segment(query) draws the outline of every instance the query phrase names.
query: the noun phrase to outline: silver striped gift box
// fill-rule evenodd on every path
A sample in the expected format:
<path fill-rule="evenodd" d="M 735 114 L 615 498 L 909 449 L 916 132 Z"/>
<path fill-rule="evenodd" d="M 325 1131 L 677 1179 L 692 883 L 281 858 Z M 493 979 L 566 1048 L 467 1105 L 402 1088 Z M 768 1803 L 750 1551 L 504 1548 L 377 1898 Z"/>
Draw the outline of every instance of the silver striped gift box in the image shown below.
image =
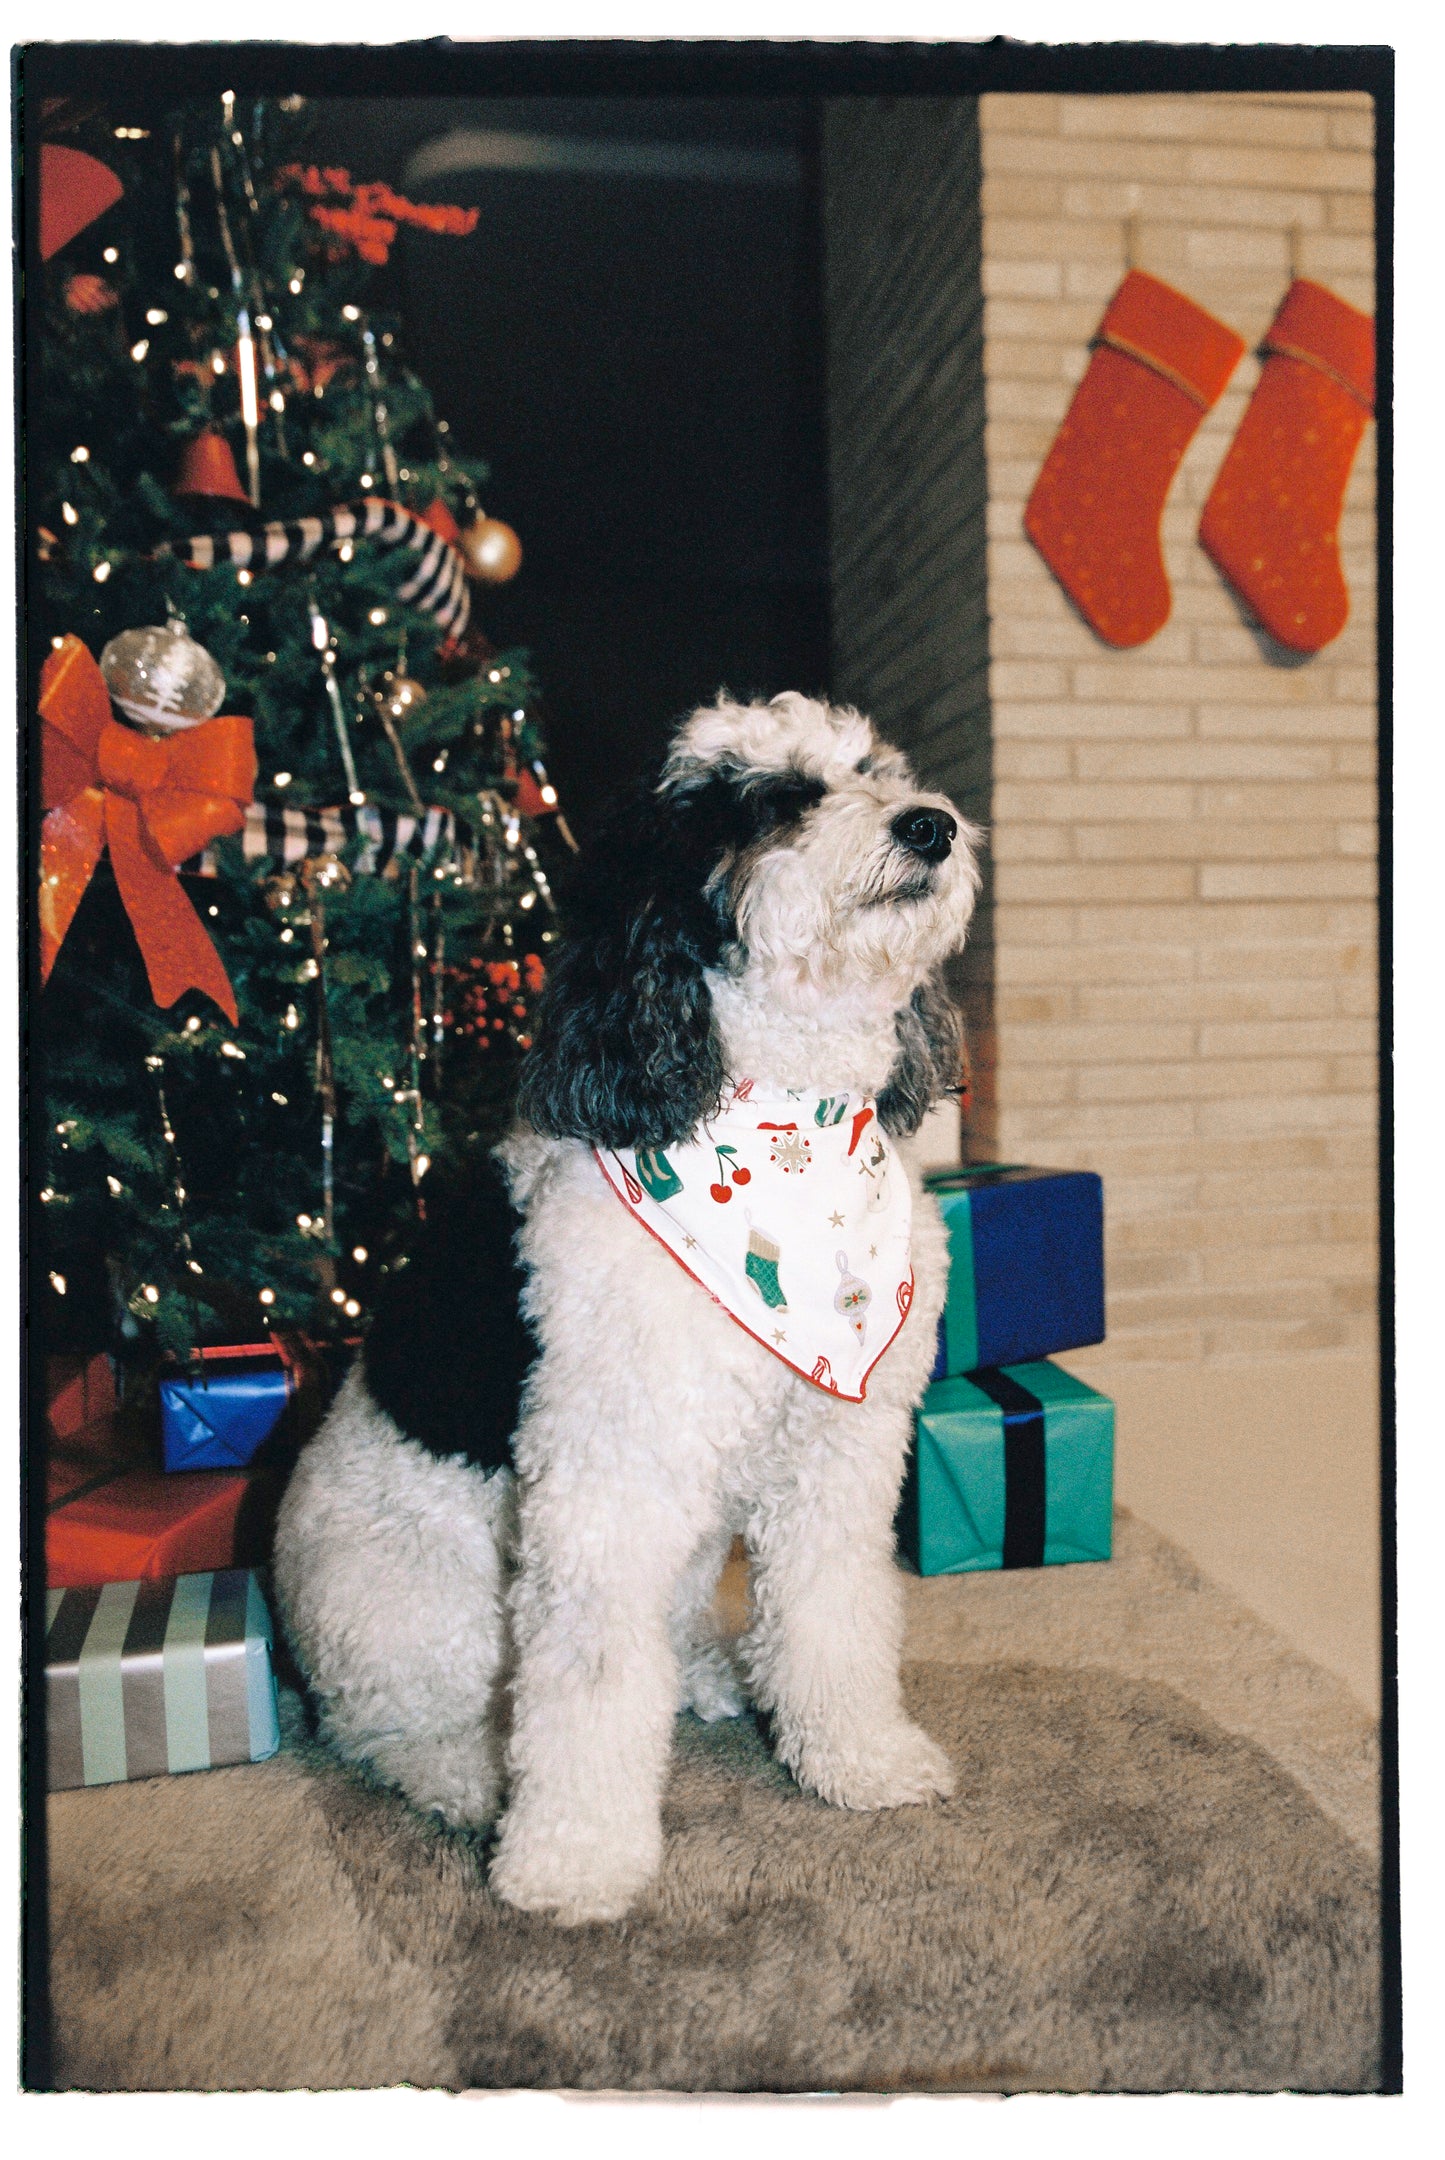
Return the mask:
<path fill-rule="evenodd" d="M 266 1759 L 279 1750 L 279 1733 L 270 1618 L 255 1570 L 238 1569 L 48 1592 L 46 1668 L 49 1788 L 59 1790 Z"/>

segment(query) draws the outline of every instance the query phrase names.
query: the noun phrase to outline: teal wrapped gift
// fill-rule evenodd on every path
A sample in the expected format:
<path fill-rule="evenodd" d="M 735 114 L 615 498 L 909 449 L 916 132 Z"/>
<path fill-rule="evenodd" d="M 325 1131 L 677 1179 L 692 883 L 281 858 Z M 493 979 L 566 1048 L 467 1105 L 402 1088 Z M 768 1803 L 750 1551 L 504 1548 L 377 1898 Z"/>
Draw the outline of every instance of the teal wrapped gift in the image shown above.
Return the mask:
<path fill-rule="evenodd" d="M 46 1657 L 47 1782 L 53 1791 L 262 1760 L 276 1753 L 280 1743 L 271 1622 L 256 1571 L 237 1569 L 49 1591 Z"/>
<path fill-rule="evenodd" d="M 1107 1398 L 1052 1363 L 1039 1360 L 933 1382 L 919 1410 L 895 1526 L 901 1552 L 922 1575 L 1107 1560 L 1112 1550 L 1114 1406 Z"/>

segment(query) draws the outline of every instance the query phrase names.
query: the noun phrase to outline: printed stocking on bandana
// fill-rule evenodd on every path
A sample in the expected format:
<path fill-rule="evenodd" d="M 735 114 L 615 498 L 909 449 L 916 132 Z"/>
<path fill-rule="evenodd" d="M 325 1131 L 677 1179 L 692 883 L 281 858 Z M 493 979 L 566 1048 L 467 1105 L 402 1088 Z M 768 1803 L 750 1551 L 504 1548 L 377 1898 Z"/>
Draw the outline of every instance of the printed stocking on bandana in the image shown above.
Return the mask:
<path fill-rule="evenodd" d="M 1114 647 L 1142 644 L 1166 622 L 1172 601 L 1158 531 L 1166 494 L 1186 450 L 1206 412 L 1217 400 L 1245 349 L 1235 333 L 1174 289 L 1143 272 L 1129 271 L 1100 322 L 1092 359 L 1032 491 L 1023 522 L 1029 537 L 1095 632 Z"/>
<path fill-rule="evenodd" d="M 1374 331 L 1371 319 L 1310 280 L 1294 280 L 1264 340 L 1261 377 L 1205 505 L 1199 532 L 1201 545 L 1268 633 L 1290 650 L 1312 654 L 1338 635 L 1348 616 L 1348 600 L 1336 539 L 1347 479 L 1374 402 Z"/>

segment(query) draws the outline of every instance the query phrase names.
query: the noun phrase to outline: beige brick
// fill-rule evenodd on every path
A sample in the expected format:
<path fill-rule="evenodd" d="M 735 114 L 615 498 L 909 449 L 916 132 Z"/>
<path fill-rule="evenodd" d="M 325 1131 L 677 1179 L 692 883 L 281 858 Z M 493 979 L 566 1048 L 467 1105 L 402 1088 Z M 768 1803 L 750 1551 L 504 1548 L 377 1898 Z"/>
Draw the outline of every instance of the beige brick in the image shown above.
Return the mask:
<path fill-rule="evenodd" d="M 1075 766 L 1081 780 L 1121 779 L 1174 781 L 1267 779 L 1280 781 L 1325 778 L 1331 771 L 1331 755 L 1325 746 L 1269 744 L 1241 741 L 1210 741 L 1131 742 L 1115 740 L 1080 743 L 1075 751 Z"/>
<path fill-rule="evenodd" d="M 996 875 L 996 892 L 1000 904 L 1012 901 L 1100 901 L 1120 897 L 1131 900 L 1185 900 L 1194 890 L 1195 876 L 1191 867 L 1154 864 L 1102 867 L 1071 864 L 1054 866 L 1001 866 Z"/>
<path fill-rule="evenodd" d="M 1028 379 L 1053 383 L 1066 378 L 1064 356 L 1075 349 L 1044 339 L 990 338 L 990 364 L 995 379 Z M 1025 498 L 1037 469 L 1037 460 L 1029 460 L 1029 477 L 1020 494 L 1020 500 Z M 996 465 L 990 473 L 991 490 L 1001 491 Z"/>
<path fill-rule="evenodd" d="M 1121 242 L 1121 228 L 1118 220 L 1110 219 L 1091 224 L 1083 221 L 992 216 L 985 220 L 983 247 L 985 259 L 995 263 L 1011 258 L 1030 260 L 1064 257 L 1075 262 L 1085 258 L 1118 264 Z"/>
<path fill-rule="evenodd" d="M 1198 1130 L 1206 1137 L 1254 1136 L 1267 1133 L 1311 1131 L 1334 1134 L 1344 1127 L 1373 1127 L 1378 1111 L 1373 1097 L 1361 1095 L 1322 1094 L 1310 1096 L 1281 1096 L 1267 1095 L 1204 1103 L 1198 1107 Z"/>
<path fill-rule="evenodd" d="M 989 841 L 989 851 L 995 863 L 1052 862 L 1071 860 L 1073 856 L 1072 837 L 1067 829 L 1050 824 L 1028 824 L 1011 820 L 993 828 Z"/>
<path fill-rule="evenodd" d="M 1057 780 L 1066 778 L 1072 773 L 1072 752 L 1069 745 L 1062 743 L 1005 739 L 994 742 L 993 767 L 996 783 L 1000 780 Z"/>
<path fill-rule="evenodd" d="M 1193 805 L 1188 785 L 1143 785 L 1118 782 L 1097 785 L 1052 783 L 1020 780 L 995 784 L 993 807 L 994 819 L 1026 818 L 1072 823 L 1107 818 L 1186 819 Z"/>
<path fill-rule="evenodd" d="M 1374 114 L 1336 113 L 1329 116 L 1329 140 L 1336 147 L 1373 153 L 1375 145 Z"/>
<path fill-rule="evenodd" d="M 1113 747 L 1123 738 L 1144 740 L 1185 738 L 1190 734 L 1191 718 L 1187 706 L 1130 704 L 1083 706 L 1070 702 L 1042 703 L 1009 700 L 995 708 L 995 732 L 1000 739 L 1058 737 L 1076 739 L 1092 738 Z M 1134 775 L 1120 770 L 1118 776 L 1169 779 L 1192 777 L 1177 770 L 1172 761 L 1184 754 L 1183 745 L 1154 753 L 1155 765 L 1150 771 Z M 1097 754 L 1080 748 L 1075 760 Z M 1114 778 L 1116 770 L 1112 767 L 1096 776 Z M 1318 769 L 1322 774 L 1328 770 L 1328 755 Z"/>
<path fill-rule="evenodd" d="M 1302 1055 L 1307 1053 L 1334 1054 L 1373 1049 L 1374 1032 L 1367 1022 L 1352 1022 L 1336 1017 L 1309 1020 L 1300 1019 L 1210 1024 L 1200 1027 L 1197 1053 L 1204 1058 L 1247 1059 L 1279 1053 Z"/>
<path fill-rule="evenodd" d="M 999 259 L 986 255 L 982 267 L 982 289 L 986 298 L 1042 299 L 1059 299 L 1064 293 L 1064 275 L 1062 267 L 1057 261 L 1017 259 Z"/>
<path fill-rule="evenodd" d="M 1082 1104 L 1069 1106 L 1067 1110 L 999 1108 L 1000 1150 L 1011 1159 L 1049 1161 L 1051 1156 L 1022 1151 L 1052 1147 L 1055 1160 L 1086 1162 L 1088 1150 L 1101 1141 L 1125 1139 L 1133 1147 L 1152 1140 L 1185 1139 L 1196 1130 L 1196 1115 L 1193 1106 L 1185 1102 L 1137 1103 L 1122 1105 Z M 1001 1085 L 1007 1086 L 1007 1075 L 1001 1076 Z"/>
<path fill-rule="evenodd" d="M 1133 209 L 1141 219 L 1190 226 L 1204 225 L 1279 228 L 1297 224 L 1311 231 L 1325 224 L 1325 199 L 1320 193 L 1191 184 L 1176 187 L 1165 183 L 1133 184 L 1123 181 L 1099 180 L 1062 183 L 1061 204 L 1065 216 L 1092 219 L 1128 216 Z M 1004 186 L 1016 176 L 1001 176 Z M 1352 198 L 1331 196 L 1331 202 Z"/>
<path fill-rule="evenodd" d="M 1314 150 L 1259 144 L 1245 146 L 1191 145 L 1185 152 L 1186 177 L 1213 185 L 1238 185 L 1249 188 L 1325 190 L 1334 193 L 1368 193 L 1374 186 L 1374 160 L 1371 154 L 1341 149 Z"/>
<path fill-rule="evenodd" d="M 1137 944 L 1039 947 L 1011 944 L 996 954 L 997 979 L 1002 982 L 1029 983 L 1084 983 L 1156 984 L 1176 981 L 1188 975 L 1193 965 L 1193 949 L 1187 946 L 1173 946 L 1151 941 Z"/>
<path fill-rule="evenodd" d="M 1181 144 L 1118 141 L 1107 138 L 1069 140 L 1047 135 L 1004 135 L 984 137 L 983 162 L 986 179 L 1012 174 L 1057 175 L 1070 180 L 1121 179 L 1127 183 L 1188 181 L 1193 151 Z M 1350 152 L 1316 152 L 1327 164 L 1339 159 L 1347 165 L 1353 162 Z M 1069 207 L 1067 191 L 1064 205 L 1067 216 Z"/>
<path fill-rule="evenodd" d="M 1374 863 L 1338 858 L 1325 862 L 1282 863 L 1266 862 L 1201 865 L 1199 873 L 1199 893 L 1206 900 L 1367 897 L 1375 891 Z"/>
<path fill-rule="evenodd" d="M 985 307 L 985 331 L 987 336 L 1014 339 L 1044 339 L 1053 344 L 1073 343 L 1082 346 L 1091 338 L 1097 327 L 1099 310 L 1092 301 L 997 298 L 987 300 Z"/>
<path fill-rule="evenodd" d="M 1187 1024 L 1175 1023 L 1108 1026 L 1060 1024 L 1030 1026 L 1002 1024 L 1000 1030 L 1001 1053 L 1021 1067 L 1030 1062 L 1085 1065 L 1168 1059 L 1188 1059 L 1193 1048 L 1193 1028 Z"/>
<path fill-rule="evenodd" d="M 1378 761 L 1375 744 L 1357 746 L 1340 746 L 1335 750 L 1333 761 L 1335 771 L 1343 775 L 1366 775 L 1372 777 L 1376 774 Z"/>
<path fill-rule="evenodd" d="M 1355 1339 L 1347 1324 L 1326 1319 L 1288 1324 L 1254 1321 L 1236 1321 L 1202 1329 L 1202 1355 L 1207 1360 L 1248 1359 L 1297 1356 L 1309 1352 L 1323 1352 L 1350 1349 Z"/>
<path fill-rule="evenodd" d="M 1328 225 L 1336 231 L 1355 233 L 1372 233 L 1374 228 L 1373 201 L 1371 197 L 1358 195 L 1332 195 L 1328 200 Z"/>
<path fill-rule="evenodd" d="M 1314 110 L 1242 108 L 1235 102 L 1193 92 L 1171 96 L 1069 97 L 1062 100 L 1057 126 L 1063 135 L 1204 143 L 1274 144 L 1317 149 L 1333 139 L 1330 116 Z"/>
<path fill-rule="evenodd" d="M 1314 819 L 1367 817 L 1375 811 L 1376 791 L 1371 783 L 1352 780 L 1331 780 L 1280 786 L 1265 782 L 1240 785 L 1201 785 L 1196 791 L 1195 808 L 1201 817 L 1223 819 L 1310 817 Z"/>
<path fill-rule="evenodd" d="M 1377 1264 L 1373 1245 L 1314 1243 L 1306 1245 L 1244 1247 L 1207 1252 L 1203 1257 L 1206 1282 L 1252 1284 L 1295 1279 L 1339 1279 L 1354 1276 L 1370 1279 Z"/>
<path fill-rule="evenodd" d="M 1071 990 L 1061 988 L 1055 991 L 1031 991 L 1000 989 L 995 996 L 995 1013 L 1001 1028 L 1013 1023 L 1043 1022 L 1065 1020 L 1072 1016 L 1076 1004 Z"/>
<path fill-rule="evenodd" d="M 1216 702 L 1207 690 L 1196 709 L 1198 734 L 1207 739 L 1375 740 L 1376 718 L 1372 701 L 1341 701 L 1293 706 Z"/>
<path fill-rule="evenodd" d="M 1273 1058 L 1213 1064 L 1192 1060 L 1175 1065 L 1138 1063 L 1081 1069 L 1078 1075 L 1078 1098 L 1081 1103 L 1187 1100 L 1205 1108 L 1222 1098 L 1253 1098 L 1265 1093 L 1278 1097 L 1306 1097 L 1324 1090 L 1329 1084 L 1329 1063 L 1323 1058 Z"/>
<path fill-rule="evenodd" d="M 1140 823 L 1091 825 L 1080 829 L 1076 836 L 1077 853 L 1082 861 L 1224 860 L 1293 857 L 1316 859 L 1336 854 L 1338 828 L 1328 823 L 1250 822 L 1180 819 Z"/>
<path fill-rule="evenodd" d="M 1034 135 L 1056 133 L 1059 126 L 1061 99 L 1055 95 L 992 92 L 983 94 L 979 100 L 979 122 L 981 135 L 986 139 L 997 133 L 1020 133 Z"/>
<path fill-rule="evenodd" d="M 1344 855 L 1367 858 L 1373 861 L 1378 854 L 1378 839 L 1377 828 L 1374 822 L 1342 823 L 1338 829 L 1338 849 Z"/>
<path fill-rule="evenodd" d="M 1201 1283 L 1203 1274 L 1200 1256 L 1190 1253 L 1161 1253 L 1141 1254 L 1121 1253 L 1110 1257 L 1108 1274 L 1115 1295 L 1127 1290 L 1170 1288 Z"/>
<path fill-rule="evenodd" d="M 1357 1089 L 1365 1093 L 1372 1093 L 1378 1081 L 1378 1061 L 1373 1049 L 1369 1055 L 1337 1056 L 1331 1060 L 1330 1079 L 1332 1086 L 1341 1089 Z"/>
<path fill-rule="evenodd" d="M 1203 1348 L 1203 1332 L 1195 1327 L 1131 1329 L 1114 1323 L 1111 1319 L 1107 1350 L 1109 1358 L 1123 1364 L 1173 1364 L 1199 1361 Z M 1078 1365 L 1079 1376 L 1088 1380 L 1092 1371 L 1102 1376 L 1092 1383 L 1100 1386 L 1108 1368 L 1102 1361 L 1104 1353 L 1101 1347 L 1099 1365 Z M 1083 1357 L 1092 1353 L 1070 1352 L 1067 1361 L 1071 1368 Z"/>
<path fill-rule="evenodd" d="M 1227 1215 L 1235 1211 L 1286 1206 L 1351 1206 L 1373 1217 L 1374 1183 L 1368 1173 L 1303 1167 L 1275 1170 L 1256 1168 L 1248 1170 L 1209 1171 L 1196 1180 L 1200 1206 Z"/>
<path fill-rule="evenodd" d="M 1241 986 L 1186 980 L 1079 987 L 1075 1002 L 1081 1021 L 1122 1023 L 1149 1019 L 1231 1023 L 1291 1023 L 1330 1019 L 1336 1010 L 1337 987 L 1328 981 L 1271 983 L 1263 985 Z"/>
<path fill-rule="evenodd" d="M 1020 172 L 992 169 L 986 164 L 980 195 L 982 209 L 986 219 L 995 215 L 1017 218 L 1056 218 L 1064 206 L 1065 189 L 1059 179 Z"/>
<path fill-rule="evenodd" d="M 1225 978 L 1232 981 L 1338 977 L 1373 973 L 1374 959 L 1373 948 L 1360 942 L 1314 942 L 1305 937 L 1286 939 L 1272 909 L 1268 925 L 1277 935 L 1270 941 L 1242 940 L 1223 949 L 1202 949 L 1198 954 L 1199 974 L 1208 979 Z"/>

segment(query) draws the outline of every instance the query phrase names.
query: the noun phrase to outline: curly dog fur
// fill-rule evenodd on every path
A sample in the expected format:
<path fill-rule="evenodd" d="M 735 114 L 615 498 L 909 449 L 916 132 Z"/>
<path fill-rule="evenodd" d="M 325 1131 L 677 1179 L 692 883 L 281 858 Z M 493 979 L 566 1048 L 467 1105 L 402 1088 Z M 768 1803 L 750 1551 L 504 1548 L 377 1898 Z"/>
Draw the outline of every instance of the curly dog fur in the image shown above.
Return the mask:
<path fill-rule="evenodd" d="M 718 703 L 683 724 L 659 773 L 601 844 L 543 998 L 515 1131 L 498 1153 L 509 1190 L 483 1193 L 429 1276 L 414 1266 L 297 1470 L 281 1510 L 275 1558 L 282 1612 L 334 1745 L 455 1824 L 501 1823 L 489 1881 L 499 1897 L 570 1923 L 620 1916 L 660 1865 L 660 1798 L 676 1710 L 732 1716 L 748 1694 L 770 1718 L 775 1751 L 806 1789 L 859 1810 L 924 1802 L 952 1787 L 946 1756 L 904 1713 L 899 1686 L 901 1599 L 891 1529 L 913 1410 L 927 1382 L 947 1274 L 944 1227 L 910 1160 L 909 1137 L 959 1076 L 959 1031 L 939 971 L 962 943 L 976 893 L 975 832 L 852 712 L 787 693 L 767 704 Z M 621 1206 L 600 1175 L 592 1147 L 683 1143 L 739 1074 L 782 1087 L 871 1093 L 914 1184 L 914 1306 L 859 1403 L 839 1401 L 782 1366 L 715 1304 Z M 709 1631 L 710 1600 L 731 1539 L 742 1533 L 752 1562 L 753 1617 L 735 1664 Z"/>

